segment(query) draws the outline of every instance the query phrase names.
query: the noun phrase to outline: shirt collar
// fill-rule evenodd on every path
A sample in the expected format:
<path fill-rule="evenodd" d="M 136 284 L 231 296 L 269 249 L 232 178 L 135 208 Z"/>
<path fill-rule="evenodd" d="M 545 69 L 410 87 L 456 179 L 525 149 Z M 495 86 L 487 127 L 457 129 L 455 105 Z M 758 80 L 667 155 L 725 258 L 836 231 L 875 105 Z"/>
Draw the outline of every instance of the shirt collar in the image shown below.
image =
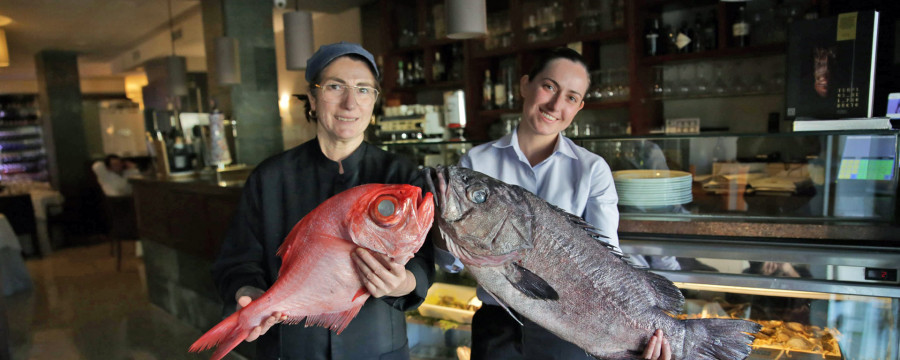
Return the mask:
<path fill-rule="evenodd" d="M 355 172 L 361 167 L 366 150 L 367 144 L 364 140 L 358 148 L 353 151 L 349 156 L 341 161 L 345 175 Z M 320 164 L 328 168 L 332 168 L 336 172 L 338 168 L 338 162 L 328 159 L 322 152 L 317 137 L 313 139 L 316 142 L 313 147 Z"/>
<path fill-rule="evenodd" d="M 522 160 L 527 163 L 527 161 L 519 145 L 517 136 L 518 126 L 511 133 L 506 135 L 495 142 L 493 146 L 497 148 L 503 148 L 512 147 Z M 577 159 L 571 140 L 559 134 L 554 151 L 551 157 L 558 153 L 569 157 L 573 159 Z"/>

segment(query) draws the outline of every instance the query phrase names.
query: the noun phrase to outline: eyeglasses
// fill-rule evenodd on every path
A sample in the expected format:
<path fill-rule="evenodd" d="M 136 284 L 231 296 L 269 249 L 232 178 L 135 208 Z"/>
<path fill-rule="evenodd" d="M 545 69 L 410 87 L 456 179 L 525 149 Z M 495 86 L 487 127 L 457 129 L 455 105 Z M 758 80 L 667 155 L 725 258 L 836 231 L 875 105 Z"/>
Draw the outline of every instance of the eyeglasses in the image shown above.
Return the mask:
<path fill-rule="evenodd" d="M 342 102 L 349 89 L 353 89 L 353 93 L 357 102 L 361 105 L 369 105 L 374 103 L 378 96 L 379 91 L 373 87 L 369 86 L 354 86 L 330 82 L 323 85 L 317 84 L 313 85 L 317 88 L 322 89 L 321 94 L 323 100 L 330 103 L 338 103 Z"/>

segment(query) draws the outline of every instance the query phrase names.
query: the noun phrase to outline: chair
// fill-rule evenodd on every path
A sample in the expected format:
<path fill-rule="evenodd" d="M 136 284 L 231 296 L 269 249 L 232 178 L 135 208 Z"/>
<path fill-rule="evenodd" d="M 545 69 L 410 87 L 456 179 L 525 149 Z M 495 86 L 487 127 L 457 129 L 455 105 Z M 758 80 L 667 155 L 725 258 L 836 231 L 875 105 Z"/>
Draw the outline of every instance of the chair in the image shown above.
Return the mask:
<path fill-rule="evenodd" d="M 34 209 L 31 197 L 28 193 L 15 195 L 0 196 L 0 213 L 4 214 L 12 227 L 16 235 L 22 235 L 27 234 L 31 237 L 33 253 L 40 257 L 40 247 L 38 246 L 37 229 Z"/>
<path fill-rule="evenodd" d="M 107 235 L 110 239 L 112 248 L 110 249 L 116 254 L 117 260 L 117 271 L 121 271 L 122 257 L 122 249 L 121 240 L 136 240 L 139 238 L 138 233 L 136 215 L 133 196 L 105 196 L 103 201 L 106 214 L 107 231 Z"/>

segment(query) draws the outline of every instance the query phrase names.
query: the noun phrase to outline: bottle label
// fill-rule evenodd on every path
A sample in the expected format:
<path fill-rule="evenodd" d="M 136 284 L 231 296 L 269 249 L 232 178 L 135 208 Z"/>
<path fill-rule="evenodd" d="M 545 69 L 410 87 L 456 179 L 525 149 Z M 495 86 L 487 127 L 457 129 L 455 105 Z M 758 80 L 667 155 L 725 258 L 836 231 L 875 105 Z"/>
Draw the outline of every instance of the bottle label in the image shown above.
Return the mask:
<path fill-rule="evenodd" d="M 733 25 L 733 35 L 736 37 L 749 35 L 750 29 L 749 24 L 745 22 L 738 22 Z"/>
<path fill-rule="evenodd" d="M 686 46 L 692 42 L 691 38 L 682 33 L 678 33 L 678 34 L 676 38 L 675 43 L 678 49 L 682 49 L 686 47 Z"/>

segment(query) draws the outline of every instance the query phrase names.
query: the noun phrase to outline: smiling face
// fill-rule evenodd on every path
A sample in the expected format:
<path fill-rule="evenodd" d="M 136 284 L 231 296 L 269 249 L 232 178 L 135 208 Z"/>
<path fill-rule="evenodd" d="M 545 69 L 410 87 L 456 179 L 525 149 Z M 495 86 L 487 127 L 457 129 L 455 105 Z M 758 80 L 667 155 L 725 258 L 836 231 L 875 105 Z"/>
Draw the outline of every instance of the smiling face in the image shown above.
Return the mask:
<path fill-rule="evenodd" d="M 521 92 L 524 99 L 523 104 L 523 120 L 518 132 L 531 135 L 554 136 L 569 126 L 577 113 L 584 106 L 583 97 L 589 86 L 588 73 L 584 66 L 568 59 L 561 58 L 548 63 L 546 67 L 531 80 L 527 74 L 520 81 Z"/>
<path fill-rule="evenodd" d="M 366 128 L 372 116 L 374 104 L 360 104 L 350 90 L 339 102 L 326 102 L 321 95 L 322 88 L 316 91 L 310 94 L 312 101 L 310 102 L 311 108 L 316 113 L 317 123 L 317 134 L 320 141 L 335 142 L 361 142 Z M 334 83 L 352 86 L 361 86 L 376 87 L 376 81 L 374 75 L 365 62 L 344 56 L 334 60 L 321 72 L 319 84 Z"/>

